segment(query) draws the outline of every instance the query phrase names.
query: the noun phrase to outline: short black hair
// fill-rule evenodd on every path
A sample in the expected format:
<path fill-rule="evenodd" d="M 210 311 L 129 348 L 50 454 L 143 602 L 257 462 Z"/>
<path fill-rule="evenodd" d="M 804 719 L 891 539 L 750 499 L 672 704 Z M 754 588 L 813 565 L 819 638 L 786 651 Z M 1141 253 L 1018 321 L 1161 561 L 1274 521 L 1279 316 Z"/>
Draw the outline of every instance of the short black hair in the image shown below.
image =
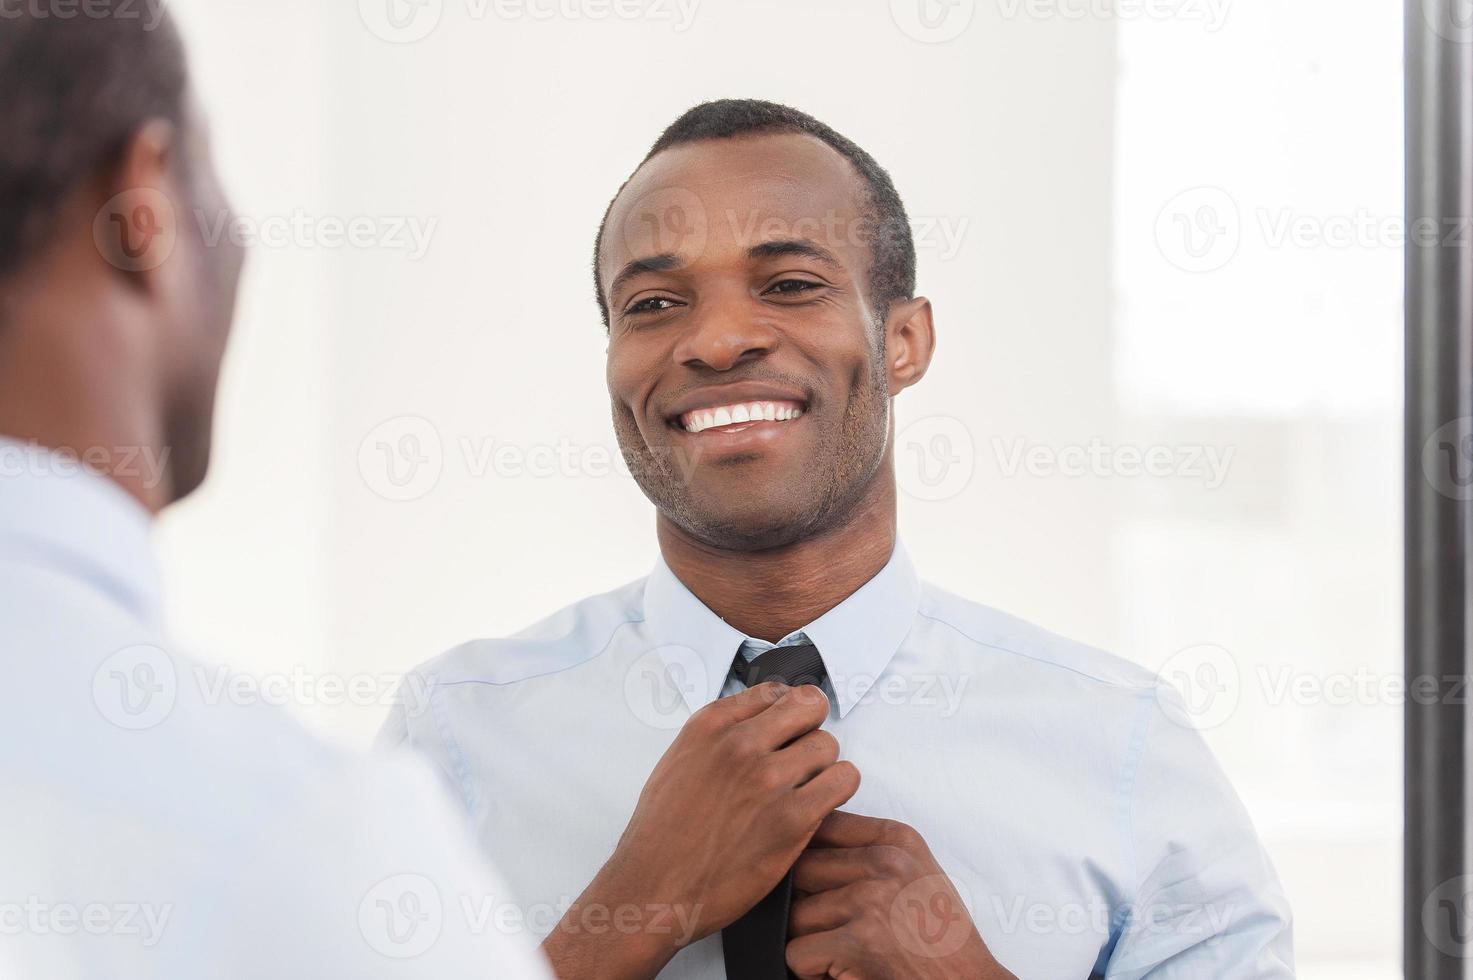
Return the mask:
<path fill-rule="evenodd" d="M 14 275 L 36 251 L 51 243 L 57 212 L 74 189 L 118 163 L 124 149 L 140 127 L 152 119 L 164 119 L 182 128 L 186 122 L 187 70 L 183 46 L 170 17 L 161 13 L 154 19 L 133 0 L 88 0 L 66 16 L 32 0 L 0 0 L 0 185 L 0 283 Z"/>
<path fill-rule="evenodd" d="M 866 199 L 861 203 L 864 218 L 873 230 L 869 237 L 872 254 L 870 274 L 870 300 L 882 318 L 893 301 L 913 297 L 916 277 L 916 255 L 911 227 L 902 201 L 889 175 L 867 151 L 819 120 L 795 108 L 769 101 L 749 99 L 725 99 L 702 103 L 686 111 L 665 129 L 640 163 L 640 168 L 662 150 L 695 142 L 765 134 L 798 133 L 814 136 L 838 152 L 852 164 L 867 187 Z M 606 328 L 610 325 L 610 311 L 602 290 L 599 262 L 605 227 L 614 202 L 610 202 L 601 221 L 594 249 L 593 272 L 597 302 Z"/>

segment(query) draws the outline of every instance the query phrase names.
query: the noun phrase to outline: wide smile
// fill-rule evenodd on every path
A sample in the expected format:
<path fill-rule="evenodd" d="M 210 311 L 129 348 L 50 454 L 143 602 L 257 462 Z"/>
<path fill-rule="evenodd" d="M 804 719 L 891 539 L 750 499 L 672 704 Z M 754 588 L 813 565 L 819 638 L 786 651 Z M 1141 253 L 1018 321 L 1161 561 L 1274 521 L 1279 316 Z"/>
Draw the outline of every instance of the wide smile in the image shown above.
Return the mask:
<path fill-rule="evenodd" d="M 670 420 L 673 426 L 692 435 L 707 433 L 714 435 L 739 433 L 758 427 L 780 426 L 804 416 L 805 408 L 801 402 L 788 400 L 754 400 L 727 403 L 694 409 L 684 412 Z"/>
<path fill-rule="evenodd" d="M 746 457 L 776 449 L 807 428 L 806 419 L 813 407 L 806 393 L 794 387 L 747 381 L 705 387 L 689 392 L 666 408 L 665 423 L 676 438 L 700 454 L 710 457 Z"/>

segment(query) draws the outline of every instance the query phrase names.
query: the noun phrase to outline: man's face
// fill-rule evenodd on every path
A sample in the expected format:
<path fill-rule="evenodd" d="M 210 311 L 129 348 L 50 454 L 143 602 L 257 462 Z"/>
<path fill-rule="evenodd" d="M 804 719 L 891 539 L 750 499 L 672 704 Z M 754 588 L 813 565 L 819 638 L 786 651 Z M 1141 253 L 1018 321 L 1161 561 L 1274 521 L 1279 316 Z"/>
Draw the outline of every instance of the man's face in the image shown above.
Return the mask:
<path fill-rule="evenodd" d="M 698 541 L 727 550 L 754 550 L 782 546 L 844 523 L 887 458 L 889 407 L 883 331 L 868 300 L 869 224 L 862 202 L 864 184 L 847 160 L 818 139 L 798 133 L 696 142 L 665 150 L 643 165 L 620 194 L 606 224 L 598 267 L 611 315 L 607 378 L 617 438 L 642 488 L 665 517 Z"/>

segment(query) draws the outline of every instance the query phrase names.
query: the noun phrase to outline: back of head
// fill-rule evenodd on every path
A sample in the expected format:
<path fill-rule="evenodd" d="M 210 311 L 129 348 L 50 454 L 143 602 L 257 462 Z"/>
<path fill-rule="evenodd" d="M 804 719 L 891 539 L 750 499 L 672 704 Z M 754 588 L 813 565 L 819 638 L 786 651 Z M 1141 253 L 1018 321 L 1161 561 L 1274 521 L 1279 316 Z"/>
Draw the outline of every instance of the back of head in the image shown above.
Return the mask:
<path fill-rule="evenodd" d="M 216 222 L 228 215 L 193 106 L 183 45 L 172 21 L 157 5 L 126 0 L 93 0 L 65 7 L 25 0 L 0 0 L 0 312 L 0 434 L 101 457 L 151 449 L 168 460 L 164 485 L 138 486 L 103 463 L 99 466 L 153 511 L 190 492 L 203 480 L 207 468 L 216 382 L 232 313 L 241 257 L 230 241 L 207 245 L 196 216 Z"/>
<path fill-rule="evenodd" d="M 144 7 L 129 0 L 92 0 L 65 18 L 26 0 L 0 0 L 0 92 L 4 93 L 5 111 L 0 114 L 0 283 L 21 272 L 28 259 L 55 241 L 57 218 L 66 199 L 83 184 L 103 177 L 119 164 L 130 140 L 147 121 L 162 120 L 182 129 L 186 121 L 187 69 L 179 36 L 168 16 L 152 24 Z"/>

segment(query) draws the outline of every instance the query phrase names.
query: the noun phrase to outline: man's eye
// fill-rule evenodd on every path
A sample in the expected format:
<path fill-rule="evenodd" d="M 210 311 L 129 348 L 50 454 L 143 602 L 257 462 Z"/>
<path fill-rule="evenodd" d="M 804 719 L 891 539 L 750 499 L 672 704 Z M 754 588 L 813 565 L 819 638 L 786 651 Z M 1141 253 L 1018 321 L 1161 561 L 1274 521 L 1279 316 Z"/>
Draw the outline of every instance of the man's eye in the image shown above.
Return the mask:
<path fill-rule="evenodd" d="M 822 288 L 821 284 L 806 280 L 794 279 L 785 279 L 773 284 L 766 292 L 771 293 L 792 295 Z"/>
<path fill-rule="evenodd" d="M 656 297 L 647 298 L 634 303 L 625 310 L 625 315 L 629 315 L 648 312 L 657 312 L 672 308 L 679 303 L 667 297 Z"/>

